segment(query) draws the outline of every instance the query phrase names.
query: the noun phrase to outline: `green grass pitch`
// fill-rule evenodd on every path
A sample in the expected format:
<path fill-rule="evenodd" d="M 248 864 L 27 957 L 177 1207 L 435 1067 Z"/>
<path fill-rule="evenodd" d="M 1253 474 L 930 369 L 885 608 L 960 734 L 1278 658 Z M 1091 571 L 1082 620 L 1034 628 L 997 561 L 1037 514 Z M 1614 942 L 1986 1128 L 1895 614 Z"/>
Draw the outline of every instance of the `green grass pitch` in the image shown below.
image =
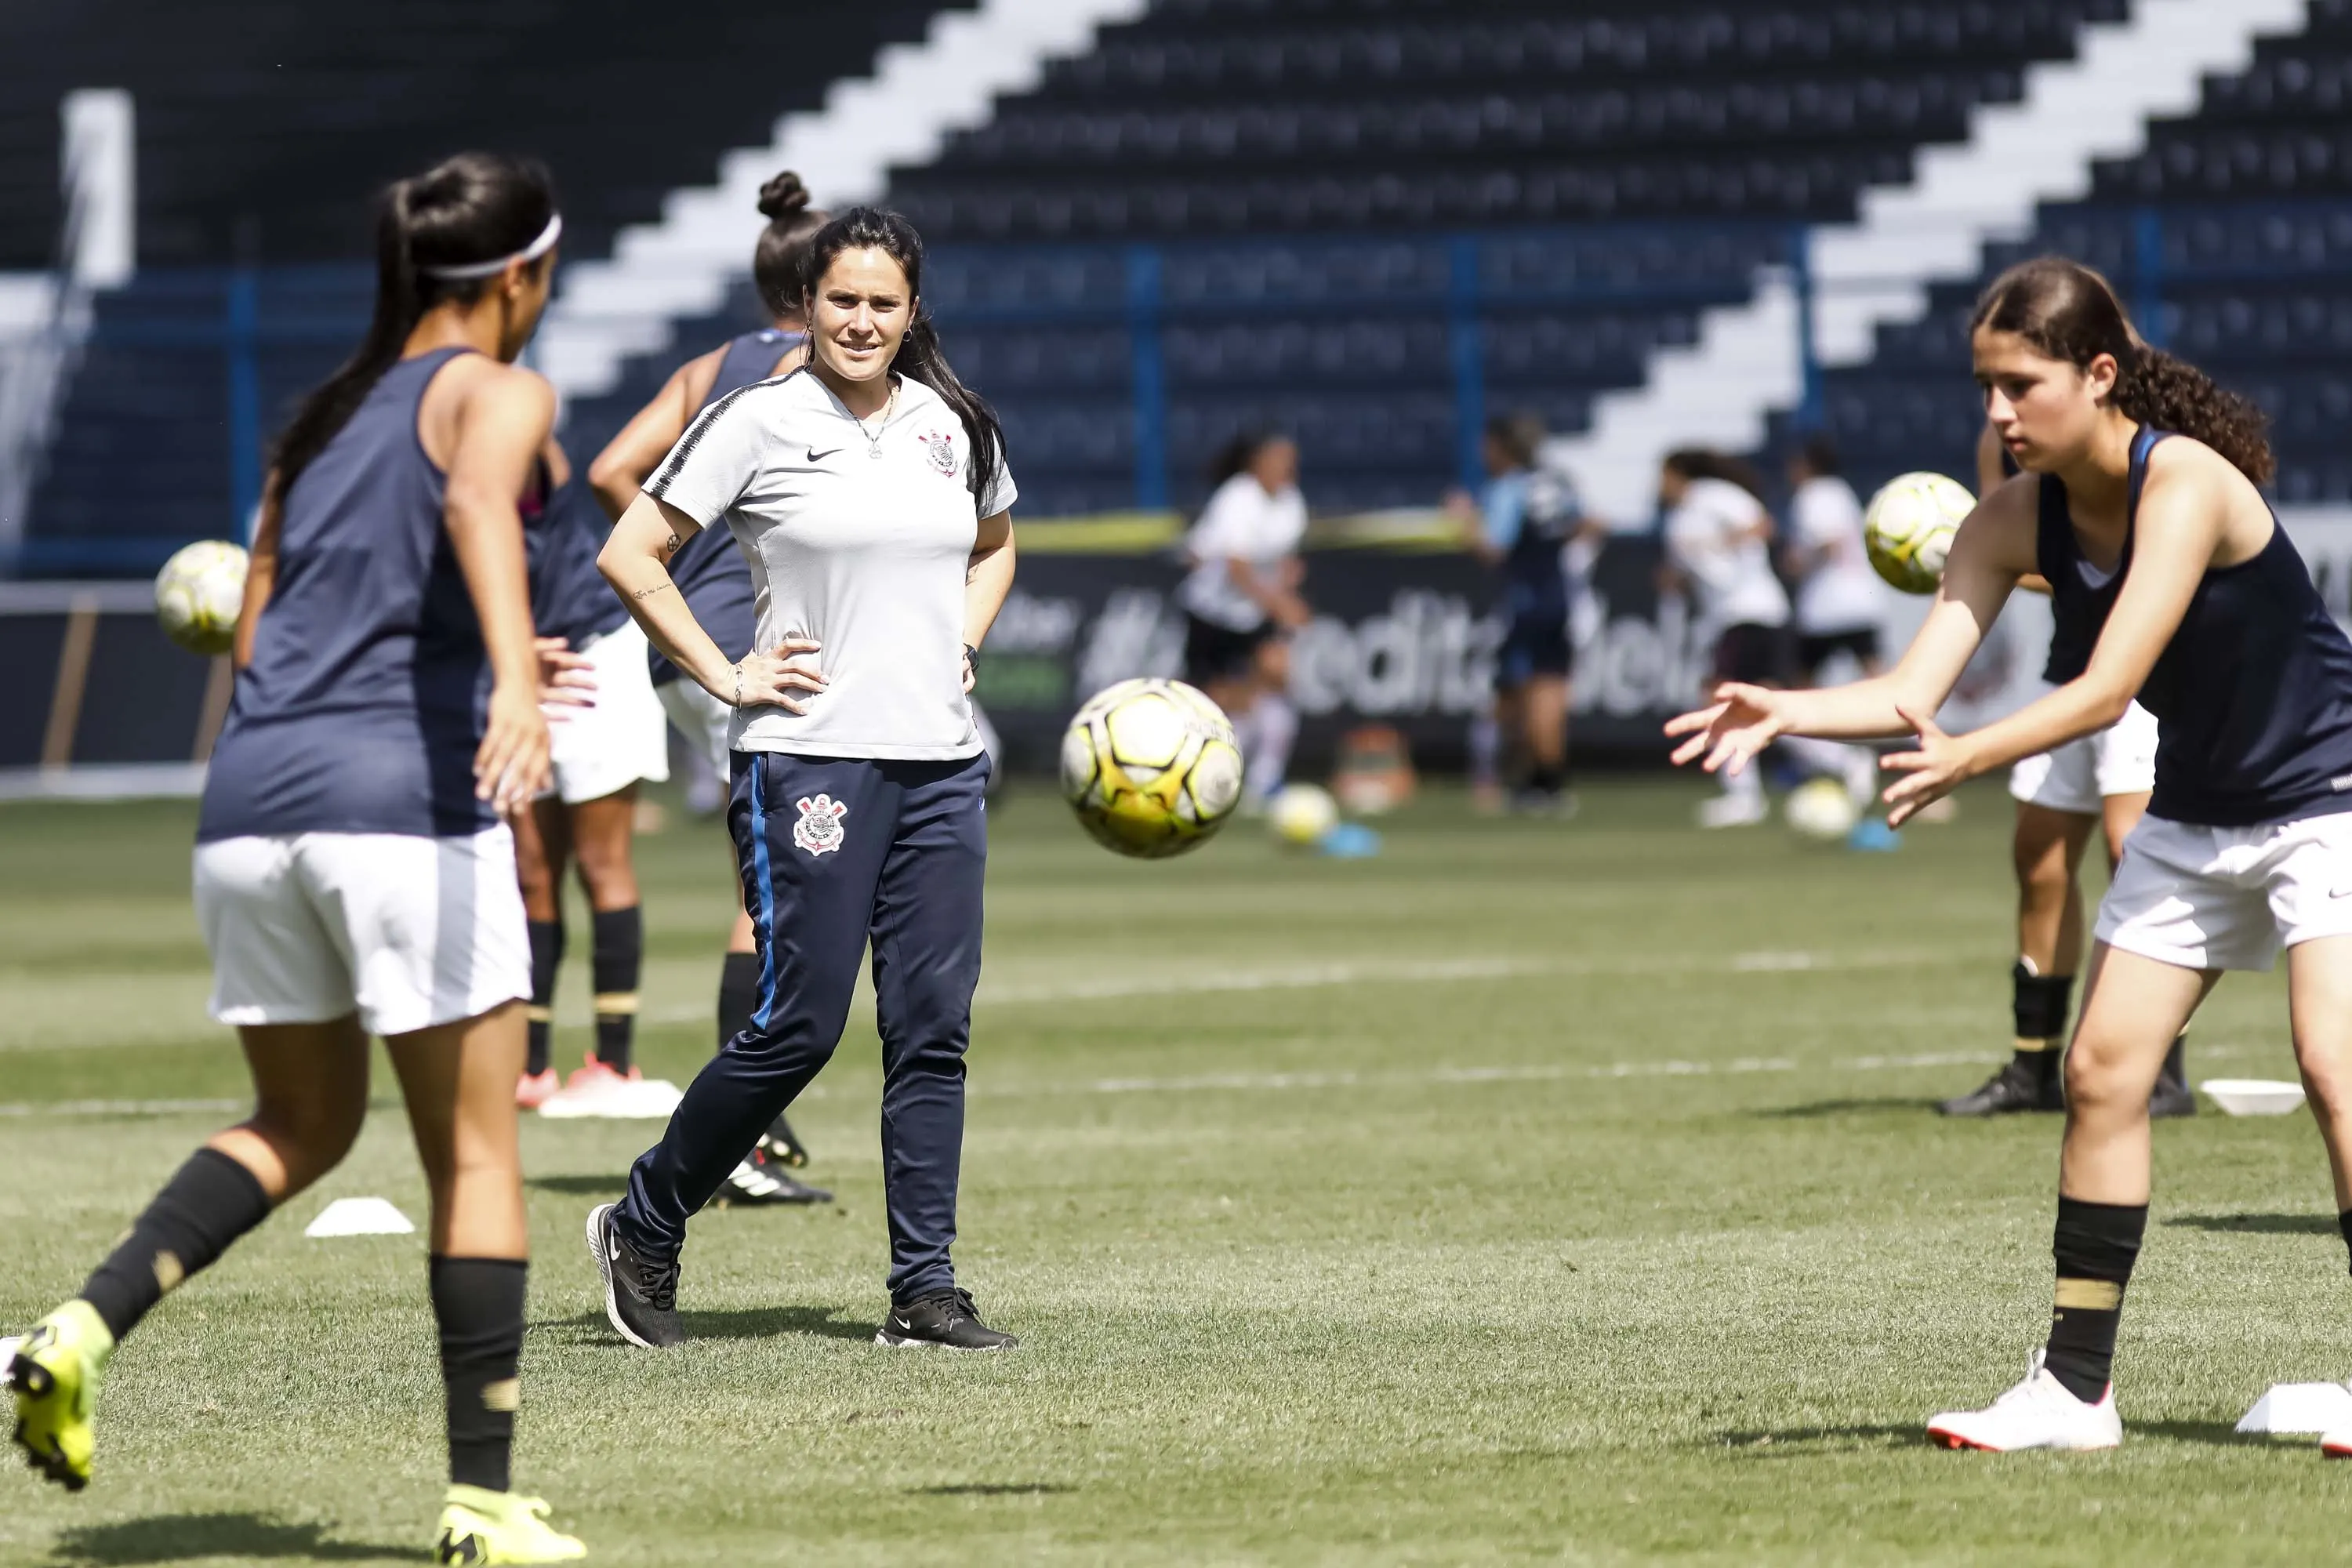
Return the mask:
<path fill-rule="evenodd" d="M 1699 835 L 1687 784 L 1601 781 L 1572 825 L 1482 822 L 1441 791 L 1391 824 L 1381 858 L 1335 863 L 1283 853 L 1250 823 L 1184 861 L 1117 862 L 1033 788 L 995 806 L 988 968 L 976 1016 L 960 1267 L 990 1317 L 1027 1342 L 1011 1356 L 959 1359 L 873 1348 L 884 1261 L 870 1009 L 795 1117 L 840 1205 L 820 1211 L 712 1212 L 695 1224 L 681 1301 L 695 1343 L 661 1356 L 626 1350 L 604 1324 L 579 1228 L 655 1129 L 535 1121 L 525 1131 L 536 1248 L 517 1484 L 549 1497 L 604 1563 L 2305 1563 L 2341 1555 L 2352 1475 L 2300 1445 L 2235 1441 L 2231 1424 L 2268 1383 L 2352 1373 L 2352 1299 L 2318 1142 L 2307 1117 L 2160 1126 L 2158 1205 L 2119 1348 L 2126 1447 L 2096 1457 L 1948 1455 L 1925 1444 L 1924 1418 L 2013 1382 L 2046 1322 L 2055 1120 L 1948 1125 L 1927 1103 L 1972 1084 L 2007 1047 L 2008 803 L 1991 788 L 1891 856 L 1848 856 L 1771 829 Z M 416 1561 L 438 1504 L 440 1415 L 419 1237 L 306 1241 L 300 1228 L 331 1197 L 380 1193 L 418 1216 L 423 1196 L 386 1070 L 351 1163 L 163 1307 L 115 1360 L 103 1405 L 97 1482 L 74 1498 L 0 1471 L 0 1563 Z M 18 1327 L 63 1295 L 243 1089 L 233 1042 L 203 1019 L 204 963 L 186 895 L 186 807 L 0 807 L 0 1322 Z M 720 834 L 685 819 L 642 841 L 651 944 L 643 1058 L 680 1080 L 702 1060 L 729 882 Z M 2278 982 L 2238 976 L 2218 993 L 2192 1044 L 2192 1075 L 2292 1076 Z M 585 1048 L 585 943 L 575 935 L 559 1049 Z"/>

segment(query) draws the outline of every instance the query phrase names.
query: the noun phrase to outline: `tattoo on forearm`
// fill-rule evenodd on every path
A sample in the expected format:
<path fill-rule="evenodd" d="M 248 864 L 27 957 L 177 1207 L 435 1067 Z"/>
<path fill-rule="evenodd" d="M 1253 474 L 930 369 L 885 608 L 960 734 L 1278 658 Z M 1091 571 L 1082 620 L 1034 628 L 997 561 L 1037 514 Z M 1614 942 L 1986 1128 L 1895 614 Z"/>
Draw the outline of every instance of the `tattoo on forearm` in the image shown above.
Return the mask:
<path fill-rule="evenodd" d="M 675 586 L 673 583 L 666 581 L 661 584 L 635 591 L 632 595 L 633 599 L 643 600 Z"/>

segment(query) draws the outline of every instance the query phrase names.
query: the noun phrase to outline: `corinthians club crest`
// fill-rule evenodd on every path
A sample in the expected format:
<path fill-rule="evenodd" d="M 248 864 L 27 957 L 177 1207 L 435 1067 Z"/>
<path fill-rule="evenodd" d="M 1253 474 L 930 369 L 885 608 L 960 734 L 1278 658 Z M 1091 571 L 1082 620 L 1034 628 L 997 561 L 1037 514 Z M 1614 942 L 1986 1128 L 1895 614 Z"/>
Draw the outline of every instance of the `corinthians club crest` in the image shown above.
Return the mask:
<path fill-rule="evenodd" d="M 834 801 L 828 794 L 821 793 L 813 797 L 803 797 L 795 803 L 800 815 L 792 833 L 794 844 L 813 856 L 836 851 L 841 847 L 845 836 L 842 821 L 847 811 L 846 804 Z"/>
<path fill-rule="evenodd" d="M 933 430 L 916 437 L 926 448 L 933 469 L 944 476 L 951 478 L 956 474 L 959 461 L 952 433 Z"/>

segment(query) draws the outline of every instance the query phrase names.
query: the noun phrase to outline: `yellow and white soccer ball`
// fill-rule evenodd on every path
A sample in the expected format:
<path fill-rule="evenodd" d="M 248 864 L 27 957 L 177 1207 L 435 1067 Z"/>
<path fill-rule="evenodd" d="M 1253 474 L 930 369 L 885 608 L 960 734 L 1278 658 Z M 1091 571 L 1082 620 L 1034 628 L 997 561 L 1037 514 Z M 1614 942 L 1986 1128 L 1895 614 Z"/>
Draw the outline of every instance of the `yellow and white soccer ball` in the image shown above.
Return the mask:
<path fill-rule="evenodd" d="M 1268 826 L 1278 838 L 1296 847 L 1310 847 L 1320 841 L 1339 821 L 1339 806 L 1332 792 L 1308 782 L 1286 784 L 1273 796 L 1267 814 Z"/>
<path fill-rule="evenodd" d="M 182 548 L 168 560 L 155 579 L 154 591 L 157 617 L 165 634 L 178 645 L 200 655 L 216 655 L 229 650 L 241 608 L 248 564 L 247 551 L 234 542 L 205 540 Z"/>
<path fill-rule="evenodd" d="M 1920 471 L 1900 475 L 1880 489 L 1871 500 L 1864 516 L 1864 541 L 1868 559 L 1884 580 L 1899 590 L 1913 595 L 1932 594 L 1940 583 L 1949 546 L 1957 529 L 1977 504 L 1973 493 L 1958 481 L 1940 474 Z"/>
<path fill-rule="evenodd" d="M 1783 806 L 1784 821 L 1801 837 L 1825 841 L 1843 840 L 1860 822 L 1860 812 L 1845 785 L 1836 779 L 1822 776 L 1810 779 L 1790 794 Z"/>
<path fill-rule="evenodd" d="M 1063 739 L 1060 763 L 1062 787 L 1079 821 L 1098 842 L 1123 855 L 1151 859 L 1181 854 L 1206 841 L 1232 814 L 1242 794 L 1243 761 L 1227 715 L 1200 691 L 1178 680 L 1135 678 L 1108 687 L 1087 701 L 1074 717 Z"/>

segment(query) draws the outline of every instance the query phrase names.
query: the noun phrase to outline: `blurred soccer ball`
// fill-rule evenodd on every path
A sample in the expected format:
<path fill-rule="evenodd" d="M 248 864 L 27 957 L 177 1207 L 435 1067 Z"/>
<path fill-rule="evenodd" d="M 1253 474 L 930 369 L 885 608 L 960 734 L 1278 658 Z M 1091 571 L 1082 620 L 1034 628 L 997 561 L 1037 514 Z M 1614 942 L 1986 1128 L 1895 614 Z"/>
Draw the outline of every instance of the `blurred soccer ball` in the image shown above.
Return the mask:
<path fill-rule="evenodd" d="M 168 560 L 154 581 L 156 613 L 164 634 L 180 646 L 201 655 L 216 655 L 229 650 L 242 603 L 248 563 L 247 551 L 234 542 L 205 540 L 182 548 Z"/>
<path fill-rule="evenodd" d="M 1977 505 L 1969 489 L 1950 478 L 1930 472 L 1911 472 L 1892 479 L 1873 497 L 1864 517 L 1864 542 L 1869 560 L 1883 579 L 1905 594 L 1932 594 L 1940 583 L 1950 542 L 1958 525 Z"/>
<path fill-rule="evenodd" d="M 1274 795 L 1269 806 L 1267 821 L 1273 833 L 1286 843 L 1308 847 L 1319 842 L 1339 821 L 1339 806 L 1331 792 L 1312 784 L 1298 783 L 1286 785 Z"/>
<path fill-rule="evenodd" d="M 1082 826 L 1099 842 L 1121 854 L 1138 858 L 1165 858 L 1194 848 L 1220 827 L 1239 802 L 1244 767 L 1232 726 L 1224 713 L 1201 691 L 1178 680 L 1138 678 L 1115 684 L 1092 697 L 1075 715 L 1063 739 L 1060 763 L 1062 787 Z"/>
<path fill-rule="evenodd" d="M 1837 841 L 1844 839 L 1858 824 L 1860 814 L 1845 786 L 1840 781 L 1824 776 L 1808 780 L 1790 795 L 1783 808 L 1786 824 L 1800 836 L 1818 840 Z"/>

